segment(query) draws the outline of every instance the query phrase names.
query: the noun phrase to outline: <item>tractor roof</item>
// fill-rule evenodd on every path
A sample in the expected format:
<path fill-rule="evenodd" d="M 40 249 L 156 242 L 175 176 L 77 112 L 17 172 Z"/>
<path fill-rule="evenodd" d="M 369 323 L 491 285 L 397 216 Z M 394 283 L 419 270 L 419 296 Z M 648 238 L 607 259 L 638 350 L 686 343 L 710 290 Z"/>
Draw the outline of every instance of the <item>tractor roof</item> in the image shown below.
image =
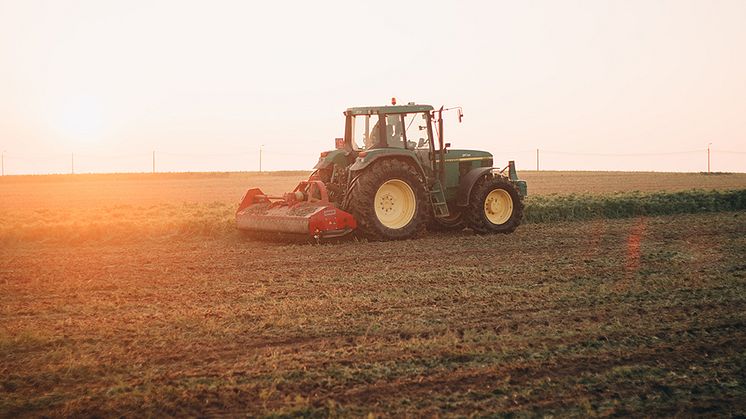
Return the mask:
<path fill-rule="evenodd" d="M 355 107 L 349 108 L 345 111 L 345 115 L 365 115 L 388 114 L 399 114 L 423 112 L 428 112 L 434 109 L 431 105 L 400 105 L 398 106 L 383 106 L 361 107 Z"/>

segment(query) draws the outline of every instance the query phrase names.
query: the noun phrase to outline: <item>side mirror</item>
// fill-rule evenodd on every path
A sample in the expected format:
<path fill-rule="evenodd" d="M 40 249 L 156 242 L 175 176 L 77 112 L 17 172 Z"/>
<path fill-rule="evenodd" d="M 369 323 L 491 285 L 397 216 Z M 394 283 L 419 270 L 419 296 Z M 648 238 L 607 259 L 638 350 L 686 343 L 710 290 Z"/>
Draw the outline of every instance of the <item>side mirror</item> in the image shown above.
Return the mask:
<path fill-rule="evenodd" d="M 458 112 L 458 117 L 459 123 L 461 123 L 463 118 L 463 112 L 459 107 Z"/>
<path fill-rule="evenodd" d="M 447 142 L 448 143 L 445 143 L 444 149 L 447 149 L 451 147 L 451 143 Z"/>
<path fill-rule="evenodd" d="M 420 138 L 418 141 L 417 147 L 420 148 L 427 144 L 427 140 L 423 138 Z"/>
<path fill-rule="evenodd" d="M 344 147 L 344 138 L 335 138 L 335 148 L 338 149 L 343 149 Z"/>

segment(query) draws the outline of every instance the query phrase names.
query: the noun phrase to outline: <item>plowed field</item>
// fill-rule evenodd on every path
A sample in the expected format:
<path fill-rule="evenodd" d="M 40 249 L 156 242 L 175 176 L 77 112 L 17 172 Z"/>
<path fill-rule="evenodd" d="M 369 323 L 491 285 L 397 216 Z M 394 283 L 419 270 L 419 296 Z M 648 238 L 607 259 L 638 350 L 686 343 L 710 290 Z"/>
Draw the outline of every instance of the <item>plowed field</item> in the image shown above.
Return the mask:
<path fill-rule="evenodd" d="M 469 232 L 438 234 L 404 242 L 370 243 L 355 241 L 322 245 L 264 243 L 245 239 L 223 225 L 245 186 L 232 175 L 200 175 L 0 178 L 0 416 L 161 416 L 165 415 L 432 416 L 509 414 L 550 415 L 744 415 L 746 406 L 746 212 L 734 212 L 525 224 L 509 236 L 476 236 Z M 640 186 L 645 178 L 621 173 L 595 185 L 593 192 L 702 188 L 738 189 L 746 187 L 744 175 L 671 175 L 652 189 Z M 585 174 L 548 174 L 544 184 L 540 174 L 529 180 L 529 189 L 542 194 L 573 192 L 556 178 L 581 179 Z M 300 176 L 265 176 L 271 194 L 289 189 Z"/>

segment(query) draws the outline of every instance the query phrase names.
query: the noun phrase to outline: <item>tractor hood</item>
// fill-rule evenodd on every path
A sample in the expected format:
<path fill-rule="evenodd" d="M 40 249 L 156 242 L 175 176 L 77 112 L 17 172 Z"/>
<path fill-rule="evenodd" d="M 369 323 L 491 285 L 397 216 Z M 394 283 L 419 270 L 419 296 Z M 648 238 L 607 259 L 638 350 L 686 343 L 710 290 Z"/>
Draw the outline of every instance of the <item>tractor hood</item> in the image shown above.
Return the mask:
<path fill-rule="evenodd" d="M 493 155 L 489 152 L 477 150 L 457 149 L 448 149 L 445 153 L 445 161 L 448 162 L 477 161 L 481 161 L 486 162 L 481 166 L 488 167 L 492 167 Z M 436 152 L 436 160 L 439 160 L 439 156 Z"/>
<path fill-rule="evenodd" d="M 410 159 L 416 168 L 417 166 L 419 171 L 423 172 L 422 164 L 427 165 L 429 150 L 412 150 L 393 148 L 379 148 L 375 149 L 367 150 L 364 154 L 356 159 L 350 170 L 361 170 L 377 159 L 383 157 L 396 157 L 404 159 Z M 491 153 L 484 151 L 460 149 L 450 149 L 445 151 L 445 163 L 460 162 L 472 162 L 479 161 L 482 163 L 477 166 L 486 167 L 491 167 L 493 163 L 493 157 Z M 439 161 L 439 153 L 436 152 L 436 160 Z"/>

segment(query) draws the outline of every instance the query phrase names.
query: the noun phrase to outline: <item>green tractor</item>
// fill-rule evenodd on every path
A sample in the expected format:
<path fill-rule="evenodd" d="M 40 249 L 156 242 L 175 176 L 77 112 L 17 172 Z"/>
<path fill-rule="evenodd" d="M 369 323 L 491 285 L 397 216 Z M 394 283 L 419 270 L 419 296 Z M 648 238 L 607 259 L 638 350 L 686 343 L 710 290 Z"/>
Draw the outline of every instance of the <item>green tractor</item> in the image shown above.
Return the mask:
<path fill-rule="evenodd" d="M 526 182 L 518 179 L 513 160 L 503 169 L 493 168 L 493 155 L 485 151 L 454 149 L 444 141 L 443 112 L 456 110 L 460 122 L 463 115 L 461 108 L 435 109 L 431 106 L 411 104 L 401 106 L 354 107 L 345 110 L 345 137 L 336 139 L 336 150 L 322 152 L 309 180 L 300 183 L 293 192 L 274 197 L 264 195 L 258 187 L 247 191 L 236 213 L 238 229 L 265 232 L 299 233 L 319 238 L 340 236 L 353 232 L 372 240 L 395 240 L 415 237 L 427 228 L 439 230 L 470 228 L 477 233 L 510 233 L 521 223 L 527 188 Z"/>

